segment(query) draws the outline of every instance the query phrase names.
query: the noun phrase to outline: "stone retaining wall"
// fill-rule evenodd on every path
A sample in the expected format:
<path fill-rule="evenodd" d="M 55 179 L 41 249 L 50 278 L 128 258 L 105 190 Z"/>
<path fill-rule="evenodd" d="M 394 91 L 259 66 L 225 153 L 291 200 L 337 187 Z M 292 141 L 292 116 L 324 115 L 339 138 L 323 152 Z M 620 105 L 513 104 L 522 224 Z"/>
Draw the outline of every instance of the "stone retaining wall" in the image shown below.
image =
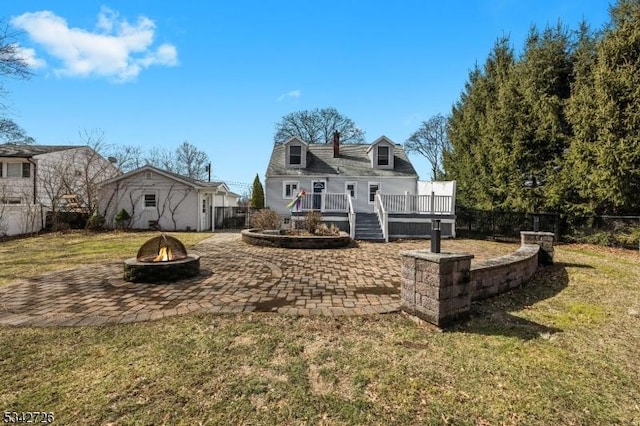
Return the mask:
<path fill-rule="evenodd" d="M 252 245 L 261 246 L 282 248 L 305 249 L 326 249 L 346 247 L 351 243 L 351 239 L 348 233 L 341 232 L 339 236 L 307 236 L 285 235 L 260 233 L 253 229 L 241 231 L 242 239 L 244 242 Z"/>
<path fill-rule="evenodd" d="M 471 301 L 493 296 L 510 290 L 521 285 L 530 279 L 536 271 L 539 263 L 553 263 L 553 233 L 539 232 L 521 232 L 521 248 L 512 254 L 487 260 L 471 266 L 472 253 L 432 253 L 426 250 L 402 252 L 403 260 L 401 294 L 401 305 L 403 310 L 438 326 L 445 326 L 457 320 L 469 317 Z"/>
<path fill-rule="evenodd" d="M 522 246 L 517 251 L 511 254 L 490 259 L 475 264 L 471 267 L 470 274 L 471 300 L 475 300 L 482 299 L 506 292 L 521 285 L 529 280 L 537 270 L 539 259 L 539 254 L 540 246 L 536 245 L 527 244 Z"/>

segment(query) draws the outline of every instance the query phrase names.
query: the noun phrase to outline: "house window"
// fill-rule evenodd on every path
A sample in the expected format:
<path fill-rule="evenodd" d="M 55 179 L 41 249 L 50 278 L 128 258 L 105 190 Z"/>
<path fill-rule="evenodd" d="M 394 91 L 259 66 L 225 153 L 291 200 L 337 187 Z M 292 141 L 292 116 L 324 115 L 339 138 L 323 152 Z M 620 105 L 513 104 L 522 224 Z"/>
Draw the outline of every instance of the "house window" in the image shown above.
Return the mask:
<path fill-rule="evenodd" d="M 155 193 L 146 193 L 148 194 L 144 194 L 144 207 L 147 208 L 153 208 L 157 207 L 157 197 Z"/>
<path fill-rule="evenodd" d="M 355 182 L 345 182 L 345 192 L 355 199 L 357 198 L 357 193 L 356 189 L 357 187 L 357 183 Z"/>
<path fill-rule="evenodd" d="M 0 162 L 0 177 L 4 176 L 3 175 L 3 163 Z"/>
<path fill-rule="evenodd" d="M 376 183 L 370 182 L 368 186 L 369 188 L 369 203 L 374 203 L 375 201 L 375 196 L 377 192 L 378 192 L 380 188 L 380 184 Z"/>
<path fill-rule="evenodd" d="M 387 146 L 379 146 L 378 149 L 378 155 L 377 164 L 380 166 L 385 166 L 389 165 L 389 147 Z"/>
<path fill-rule="evenodd" d="M 283 184 L 283 199 L 291 199 L 297 194 L 299 187 L 299 182 L 295 181 L 284 181 Z"/>
<path fill-rule="evenodd" d="M 204 198 L 202 201 L 202 213 L 206 213 L 206 201 Z"/>
<path fill-rule="evenodd" d="M 30 163 L 7 163 L 7 177 L 17 177 L 30 178 Z"/>
<path fill-rule="evenodd" d="M 302 159 L 302 146 L 297 145 L 293 145 L 289 147 L 289 164 L 292 165 L 301 165 Z"/>
<path fill-rule="evenodd" d="M 22 204 L 22 200 L 21 198 L 13 197 L 8 197 L 3 199 L 2 200 L 2 204 L 6 204 L 13 205 Z"/>

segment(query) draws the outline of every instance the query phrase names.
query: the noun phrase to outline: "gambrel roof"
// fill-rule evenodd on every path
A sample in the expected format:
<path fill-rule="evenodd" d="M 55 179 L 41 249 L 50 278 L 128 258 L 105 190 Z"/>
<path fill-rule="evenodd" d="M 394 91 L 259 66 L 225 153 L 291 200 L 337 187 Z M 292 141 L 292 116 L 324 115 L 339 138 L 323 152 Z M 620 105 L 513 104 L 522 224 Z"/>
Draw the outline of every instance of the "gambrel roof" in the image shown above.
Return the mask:
<path fill-rule="evenodd" d="M 285 163 L 286 149 L 285 143 L 274 146 L 265 177 L 284 176 L 304 176 L 333 175 L 361 177 L 366 176 L 393 177 L 403 176 L 408 177 L 417 177 L 417 173 L 401 145 L 394 144 L 394 169 L 382 169 L 372 168 L 368 152 L 372 146 L 371 144 L 341 144 L 338 158 L 333 157 L 333 144 L 308 144 L 306 167 L 298 168 L 287 168 Z"/>

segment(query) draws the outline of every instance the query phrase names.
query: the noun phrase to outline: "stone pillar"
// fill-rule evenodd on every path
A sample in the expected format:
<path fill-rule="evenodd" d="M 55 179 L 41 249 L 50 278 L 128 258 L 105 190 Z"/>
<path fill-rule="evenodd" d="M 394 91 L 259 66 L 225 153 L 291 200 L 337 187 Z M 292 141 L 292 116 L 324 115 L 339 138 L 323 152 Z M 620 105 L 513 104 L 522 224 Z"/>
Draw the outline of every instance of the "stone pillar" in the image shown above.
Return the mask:
<path fill-rule="evenodd" d="M 471 296 L 470 281 L 470 266 L 473 255 L 465 253 L 458 254 L 446 253 L 432 253 L 426 250 L 401 252 L 403 259 L 401 293 L 401 307 L 404 311 L 440 327 L 445 326 L 459 319 L 466 319 L 470 313 Z"/>
<path fill-rule="evenodd" d="M 541 232 L 521 231 L 521 245 L 530 244 L 537 245 L 541 248 L 538 255 L 539 263 L 544 264 L 553 264 L 554 248 L 553 249 L 554 233 L 548 232 Z"/>

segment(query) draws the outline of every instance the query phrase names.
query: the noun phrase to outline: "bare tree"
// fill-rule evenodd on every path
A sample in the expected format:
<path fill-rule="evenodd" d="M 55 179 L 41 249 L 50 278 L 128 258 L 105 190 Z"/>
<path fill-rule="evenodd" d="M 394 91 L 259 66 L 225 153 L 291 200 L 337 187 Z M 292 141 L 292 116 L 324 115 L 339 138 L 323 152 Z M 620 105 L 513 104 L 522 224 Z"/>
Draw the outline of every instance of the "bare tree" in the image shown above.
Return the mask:
<path fill-rule="evenodd" d="M 114 177 L 119 173 L 115 166 L 102 156 L 100 152 L 105 152 L 109 147 L 104 140 L 104 133 L 100 130 L 85 130 L 80 133 L 80 139 L 84 144 L 76 148 L 52 153 L 50 158 L 45 162 L 43 161 L 38 174 L 38 187 L 44 197 L 44 202 L 47 207 L 53 210 L 59 210 L 65 198 L 72 198 L 77 207 L 91 214 L 97 211 L 99 186 L 102 181 Z"/>
<path fill-rule="evenodd" d="M 41 229 L 43 209 L 41 204 L 29 202 L 29 197 L 33 195 L 30 190 L 23 187 L 22 198 L 25 202 L 19 205 L 20 209 L 20 217 L 19 222 L 21 226 L 21 234 L 31 234 Z"/>
<path fill-rule="evenodd" d="M 141 167 L 146 164 L 143 154 L 142 148 L 138 146 L 128 145 L 121 146 L 114 146 L 109 153 L 109 157 L 113 159 L 115 164 L 119 171 L 124 173 Z"/>
<path fill-rule="evenodd" d="M 442 156 L 444 151 L 448 149 L 450 145 L 447 132 L 448 118 L 438 113 L 422 123 L 418 129 L 407 140 L 404 145 L 407 152 L 413 152 L 424 156 L 431 164 L 432 170 L 432 180 L 438 179 L 443 175 L 442 166 Z"/>
<path fill-rule="evenodd" d="M 153 147 L 145 158 L 145 163 L 158 168 L 171 172 L 176 172 L 176 165 L 175 156 L 173 152 L 165 148 L 161 148 Z"/>
<path fill-rule="evenodd" d="M 337 130 L 341 134 L 341 143 L 364 143 L 364 131 L 357 127 L 354 121 L 341 114 L 334 108 L 319 109 L 299 111 L 285 115 L 276 125 L 276 132 L 274 136 L 274 144 L 285 143 L 290 138 L 295 136 L 300 138 L 309 143 L 331 143 L 333 139 L 333 132 Z"/>
<path fill-rule="evenodd" d="M 16 40 L 19 33 L 15 32 L 10 32 L 8 24 L 3 19 L 0 23 L 0 77 L 7 77 L 21 79 L 29 79 L 32 75 L 31 68 L 22 50 L 17 43 Z M 33 139 L 28 136 L 25 131 L 12 120 L 3 113 L 0 117 L 0 139 L 7 142 L 18 143 L 33 143 Z M 0 79 L 0 111 L 5 112 L 8 108 L 7 104 L 3 101 L 6 99 L 7 93 Z"/>
<path fill-rule="evenodd" d="M 207 168 L 209 161 L 208 155 L 185 140 L 176 150 L 176 172 L 182 175 L 193 179 L 204 180 L 207 178 Z"/>
<path fill-rule="evenodd" d="M 192 187 L 188 187 L 181 184 L 182 188 L 178 189 L 176 187 L 177 183 L 173 182 L 171 185 L 162 204 L 162 213 L 158 212 L 158 220 L 164 216 L 165 209 L 169 211 L 170 218 L 173 224 L 173 230 L 177 230 L 177 211 L 186 199 L 194 190 Z"/>
<path fill-rule="evenodd" d="M 7 218 L 8 220 L 8 215 L 6 211 L 7 210 L 6 205 L 6 192 L 7 194 L 6 186 L 3 182 L 0 186 L 0 236 L 5 235 L 8 229 Z"/>

